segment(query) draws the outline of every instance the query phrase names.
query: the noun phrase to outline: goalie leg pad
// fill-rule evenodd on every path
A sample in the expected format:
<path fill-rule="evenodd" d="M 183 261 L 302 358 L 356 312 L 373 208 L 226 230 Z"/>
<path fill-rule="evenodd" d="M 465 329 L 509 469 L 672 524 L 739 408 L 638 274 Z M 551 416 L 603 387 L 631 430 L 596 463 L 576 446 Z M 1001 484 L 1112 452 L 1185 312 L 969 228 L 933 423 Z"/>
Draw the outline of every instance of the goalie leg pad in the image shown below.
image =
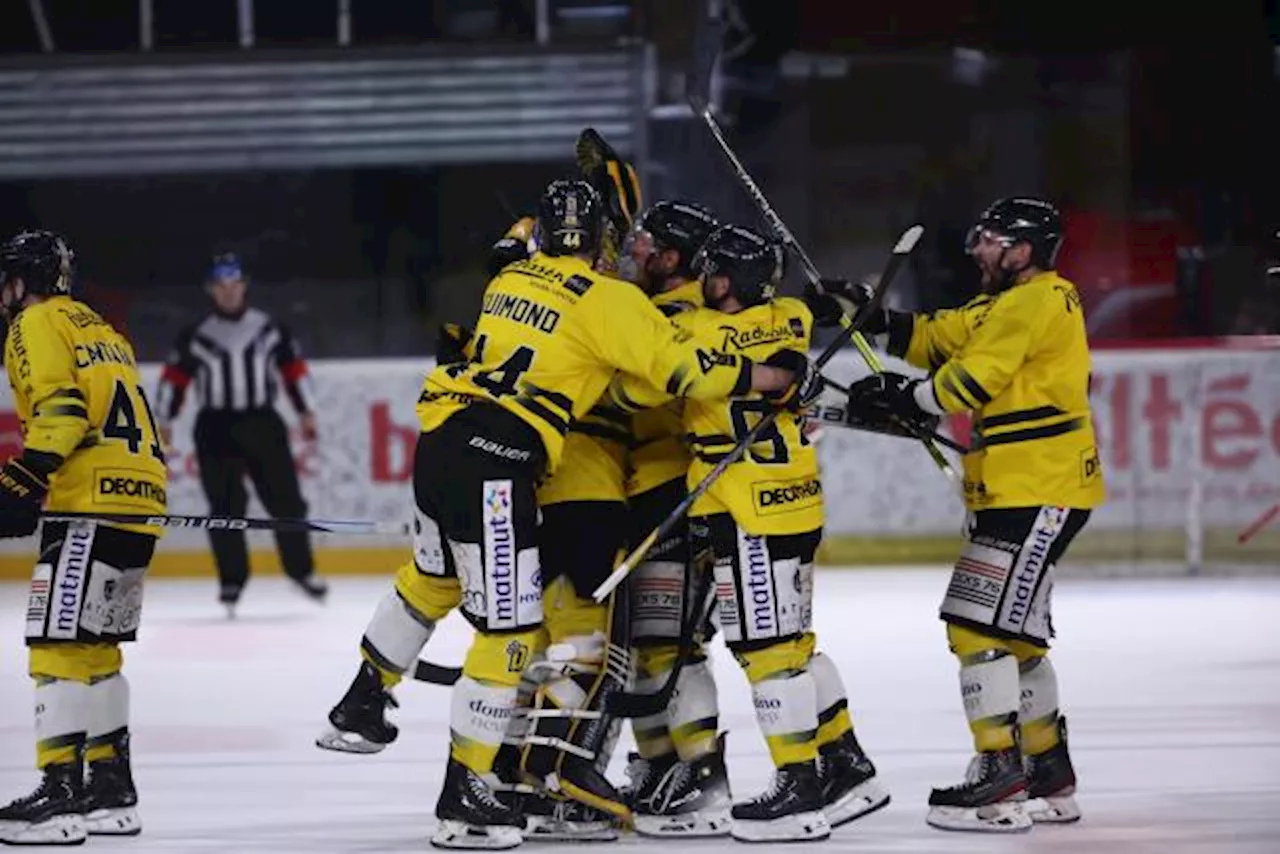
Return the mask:
<path fill-rule="evenodd" d="M 960 688 L 962 698 L 977 752 L 984 753 L 1007 750 L 1015 746 L 1015 729 L 1020 701 L 1018 664 L 1006 641 L 986 636 L 965 627 L 949 624 L 948 633 L 951 649 L 960 661 Z"/>
<path fill-rule="evenodd" d="M 573 595 L 567 580 L 558 578 L 548 590 L 547 601 L 560 603 L 547 611 L 556 614 L 547 625 L 552 645 L 548 649 L 548 666 L 555 666 L 536 694 L 521 768 L 572 799 L 627 820 L 631 815 L 622 795 L 603 776 L 620 724 L 602 711 L 609 696 L 626 688 L 631 669 L 625 583 L 610 599 L 606 609 Z M 563 635 L 566 626 L 576 631 L 594 623 L 602 628 L 587 634 Z"/>

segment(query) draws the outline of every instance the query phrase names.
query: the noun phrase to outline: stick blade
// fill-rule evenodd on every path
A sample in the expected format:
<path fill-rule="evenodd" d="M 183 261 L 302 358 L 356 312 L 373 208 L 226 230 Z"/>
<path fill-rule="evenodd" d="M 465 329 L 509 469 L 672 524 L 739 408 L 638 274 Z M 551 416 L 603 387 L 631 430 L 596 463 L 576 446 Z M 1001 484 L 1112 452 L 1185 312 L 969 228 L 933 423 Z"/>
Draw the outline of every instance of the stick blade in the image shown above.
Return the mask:
<path fill-rule="evenodd" d="M 923 234 L 924 230 L 922 225 L 916 224 L 905 230 L 899 238 L 892 251 L 894 255 L 904 255 L 909 254 L 913 251 Z"/>
<path fill-rule="evenodd" d="M 633 718 L 650 717 L 663 711 L 669 705 L 670 697 L 664 696 L 662 692 L 651 694 L 646 694 L 622 692 L 607 696 L 605 703 L 605 709 L 608 714 L 616 717 L 629 719 Z"/>

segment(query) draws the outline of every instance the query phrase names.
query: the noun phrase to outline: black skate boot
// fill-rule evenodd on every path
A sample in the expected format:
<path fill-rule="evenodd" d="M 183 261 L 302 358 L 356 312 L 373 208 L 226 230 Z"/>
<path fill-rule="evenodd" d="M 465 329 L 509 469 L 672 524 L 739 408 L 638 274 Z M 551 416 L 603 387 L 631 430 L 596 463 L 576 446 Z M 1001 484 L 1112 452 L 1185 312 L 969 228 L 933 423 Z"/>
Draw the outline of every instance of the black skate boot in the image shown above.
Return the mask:
<path fill-rule="evenodd" d="M 347 692 L 329 714 L 330 728 L 317 738 L 316 743 L 320 748 L 342 752 L 367 754 L 379 752 L 398 737 L 398 728 L 384 718 L 387 707 L 396 708 L 398 704 L 388 689 L 384 688 L 378 671 L 370 662 L 362 661 L 360 668 Z"/>
<path fill-rule="evenodd" d="M 484 779 L 450 756 L 443 785 L 435 810 L 440 825 L 430 841 L 434 847 L 448 849 L 473 849 L 496 850 L 513 848 L 520 845 L 525 822 L 520 812 L 499 800 Z"/>
<path fill-rule="evenodd" d="M 1066 721 L 1060 717 L 1058 722 L 1059 743 L 1049 750 L 1039 754 L 1026 756 L 1026 768 L 1029 781 L 1028 800 L 1026 810 L 1033 822 L 1044 823 L 1071 823 L 1081 819 L 1081 812 L 1075 800 L 1076 777 L 1068 751 Z"/>
<path fill-rule="evenodd" d="M 327 581 L 313 572 L 301 578 L 291 578 L 292 582 L 309 598 L 321 604 L 325 602 L 328 591 Z"/>
<path fill-rule="evenodd" d="M 115 757 L 89 763 L 88 776 L 84 792 L 83 809 L 86 829 L 89 835 L 130 836 L 139 834 L 142 829 L 137 809 L 137 793 L 132 779 L 129 749 L 129 737 L 127 733 L 114 740 Z"/>
<path fill-rule="evenodd" d="M 637 833 L 645 836 L 695 838 L 727 835 L 730 828 L 730 812 L 732 803 L 724 757 L 724 734 L 718 740 L 716 750 L 691 762 L 673 761 L 666 763 L 664 771 L 650 775 L 653 779 L 634 803 L 634 822 Z"/>
<path fill-rule="evenodd" d="M 618 790 L 625 802 L 634 810 L 639 802 L 647 800 L 652 796 L 657 785 L 668 769 L 678 761 L 677 753 L 672 752 L 648 759 L 636 752 L 629 752 L 628 763 L 625 772 L 629 781 Z"/>
<path fill-rule="evenodd" d="M 1032 822 L 1025 810 L 1027 787 L 1020 750 L 1016 746 L 1005 750 L 980 753 L 971 760 L 964 783 L 953 787 L 933 790 L 929 798 L 930 810 L 926 822 L 939 829 L 984 832 L 1023 832 L 1032 828 Z"/>
<path fill-rule="evenodd" d="M 876 770 L 870 759 L 864 754 L 852 730 L 837 740 L 820 748 L 818 764 L 824 812 L 832 829 L 886 806 L 890 801 L 890 796 L 875 780 Z"/>
<path fill-rule="evenodd" d="M 822 809 L 822 792 L 814 763 L 794 763 L 775 770 L 771 785 L 765 792 L 750 801 L 734 804 L 731 809 L 733 838 L 746 842 L 817 841 L 830 837 L 830 827 Z"/>
<path fill-rule="evenodd" d="M 0 809 L 0 843 L 11 845 L 78 845 L 86 841 L 87 835 L 83 814 L 83 761 L 78 760 L 72 763 L 50 764 L 43 769 L 43 779 L 40 785 L 32 794 L 14 801 Z"/>
<path fill-rule="evenodd" d="M 243 590 L 243 585 L 235 584 L 221 584 L 219 590 L 219 602 L 227 609 L 227 615 L 229 619 L 234 619 L 236 615 L 236 609 Z"/>

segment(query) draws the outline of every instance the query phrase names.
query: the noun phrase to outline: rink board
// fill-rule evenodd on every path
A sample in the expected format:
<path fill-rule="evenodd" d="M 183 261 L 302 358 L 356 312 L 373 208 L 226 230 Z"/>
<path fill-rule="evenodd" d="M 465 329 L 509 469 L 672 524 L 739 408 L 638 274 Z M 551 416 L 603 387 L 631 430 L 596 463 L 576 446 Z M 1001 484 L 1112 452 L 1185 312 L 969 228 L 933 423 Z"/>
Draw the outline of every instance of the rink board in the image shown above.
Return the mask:
<path fill-rule="evenodd" d="M 1102 350 L 1094 354 L 1092 402 L 1109 497 L 1068 557 L 1080 561 L 1188 563 L 1187 553 L 1203 552 L 1203 566 L 1280 565 L 1280 522 L 1243 548 L 1235 544 L 1235 534 L 1280 498 L 1280 347 L 1269 339 L 1206 342 L 1196 347 Z M 313 518 L 407 520 L 416 421 L 413 409 L 429 360 L 345 360 L 314 363 L 321 440 L 312 446 L 293 435 L 295 457 Z M 819 441 L 827 512 L 826 541 L 821 557 L 829 563 L 949 562 L 956 552 L 964 511 L 958 496 L 916 442 L 828 427 Z M 408 556 L 408 543 L 381 537 L 319 535 L 314 539 L 319 569 L 330 574 L 388 574 Z M 206 513 L 191 445 L 192 407 L 176 421 L 168 493 L 172 513 Z M 206 537 L 200 532 L 178 531 L 164 537 L 152 569 L 157 575 L 202 576 L 213 572 Z M 33 541 L 0 542 L 0 578 L 23 578 L 29 574 Z M 21 431 L 6 388 L 0 388 L 0 460 L 21 449 Z M 249 535 L 255 568 L 270 572 L 279 568 L 269 533 Z M 855 353 L 844 352 L 828 366 L 830 375 L 846 382 L 866 372 Z M 944 428 L 954 439 L 967 440 L 968 423 L 954 418 Z M 144 365 L 144 385 L 155 388 L 159 366 Z M 249 515 L 264 513 L 254 498 Z M 890 369 L 911 370 L 888 358 Z"/>

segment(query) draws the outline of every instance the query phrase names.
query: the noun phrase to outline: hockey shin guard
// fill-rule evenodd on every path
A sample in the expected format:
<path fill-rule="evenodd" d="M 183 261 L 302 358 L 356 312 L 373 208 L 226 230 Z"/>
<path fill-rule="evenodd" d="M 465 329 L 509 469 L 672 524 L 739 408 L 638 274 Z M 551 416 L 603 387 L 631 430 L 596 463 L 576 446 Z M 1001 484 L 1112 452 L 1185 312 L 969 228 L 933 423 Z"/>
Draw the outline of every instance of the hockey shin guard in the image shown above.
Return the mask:
<path fill-rule="evenodd" d="M 977 752 L 984 753 L 1006 750 L 1016 746 L 1015 731 L 1020 701 L 1020 691 L 1017 659 L 1004 641 L 986 636 L 967 628 L 948 624 L 947 631 L 952 651 L 960 661 L 960 686 L 963 703 Z"/>

